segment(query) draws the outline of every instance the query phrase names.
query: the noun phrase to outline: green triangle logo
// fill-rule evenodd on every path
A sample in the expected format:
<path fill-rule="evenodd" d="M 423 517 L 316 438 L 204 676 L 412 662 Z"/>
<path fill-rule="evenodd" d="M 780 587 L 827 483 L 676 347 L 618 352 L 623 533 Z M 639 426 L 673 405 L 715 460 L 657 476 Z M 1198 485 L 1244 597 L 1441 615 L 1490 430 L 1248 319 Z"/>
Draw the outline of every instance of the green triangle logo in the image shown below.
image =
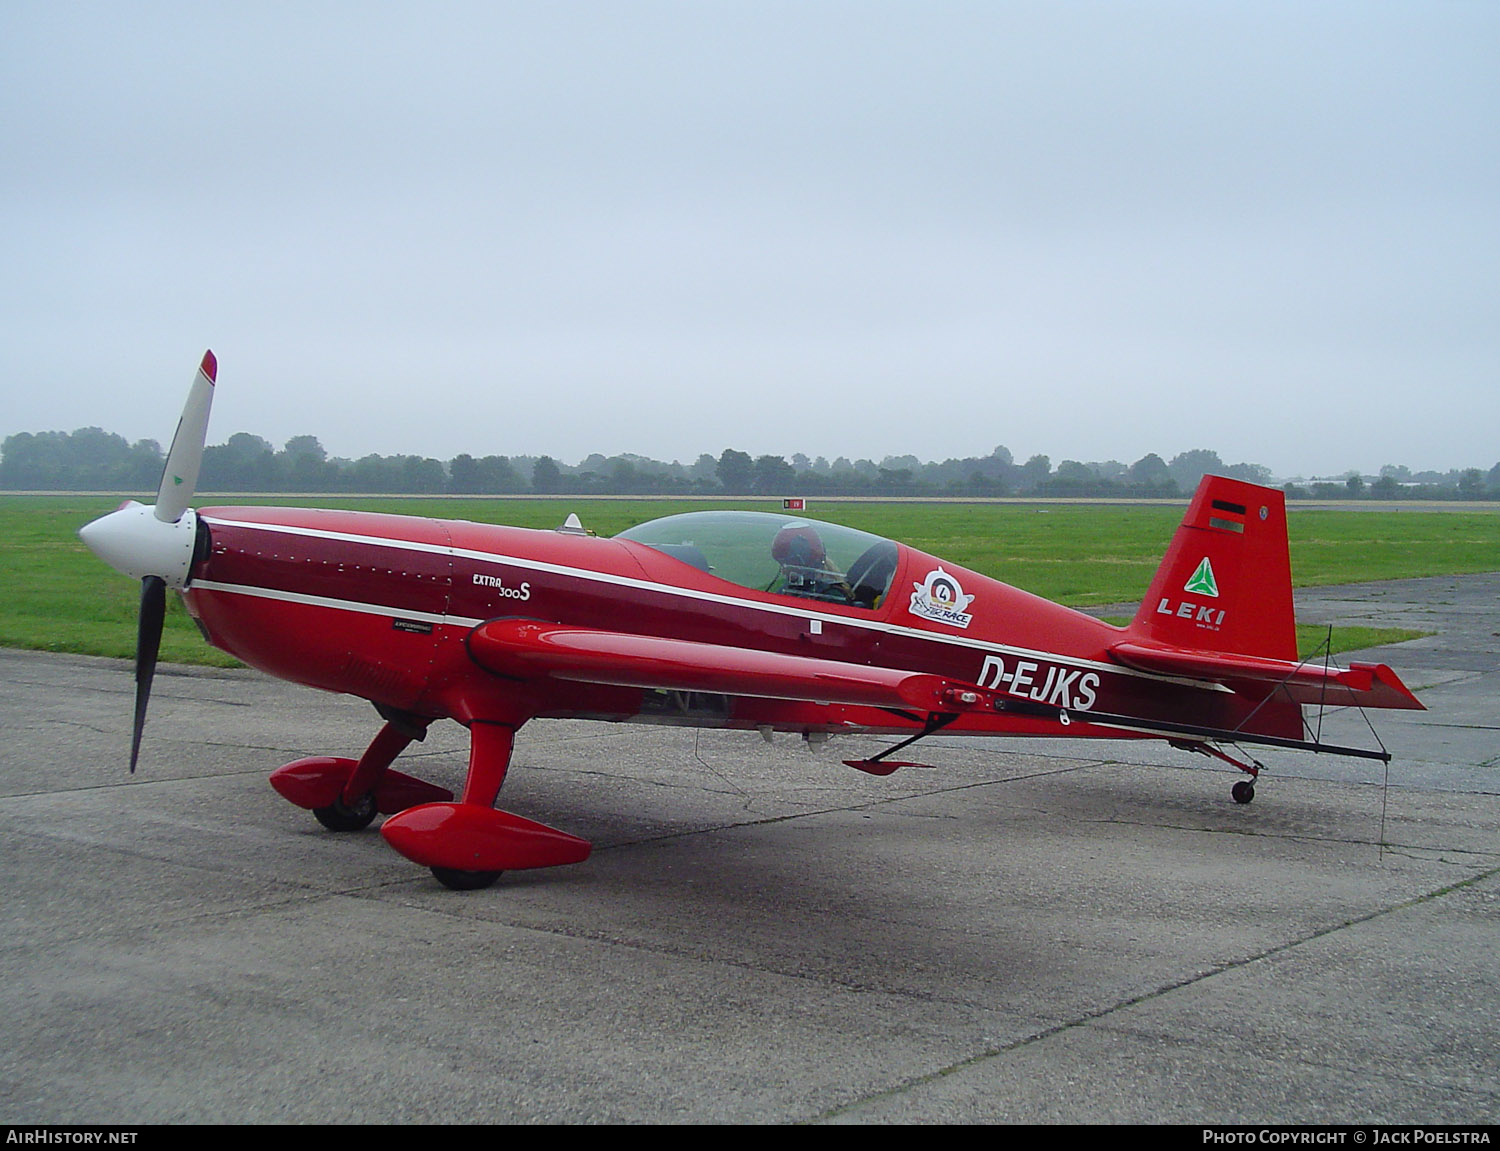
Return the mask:
<path fill-rule="evenodd" d="M 1193 574 L 1183 587 L 1185 592 L 1217 598 L 1219 593 L 1213 571 L 1208 557 L 1204 557 Z"/>

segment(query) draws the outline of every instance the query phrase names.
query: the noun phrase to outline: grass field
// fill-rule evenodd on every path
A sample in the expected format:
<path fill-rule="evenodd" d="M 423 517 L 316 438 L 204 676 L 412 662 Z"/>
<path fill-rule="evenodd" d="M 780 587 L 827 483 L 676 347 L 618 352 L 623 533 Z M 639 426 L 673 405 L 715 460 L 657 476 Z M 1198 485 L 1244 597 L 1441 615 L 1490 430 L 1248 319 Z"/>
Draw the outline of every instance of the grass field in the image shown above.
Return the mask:
<path fill-rule="evenodd" d="M 1143 506 L 821 503 L 810 514 L 901 541 L 1058 602 L 1077 607 L 1139 601 L 1182 514 L 1181 507 Z M 77 539 L 77 527 L 118 505 L 119 497 L 0 496 L 0 587 L 0 646 L 125 657 L 133 655 L 140 586 L 97 562 Z M 1289 519 L 1294 580 L 1300 586 L 1500 570 L 1500 514 L 1496 512 L 1294 511 Z M 662 515 L 726 505 L 706 501 L 363 498 L 261 501 L 371 510 L 550 528 L 575 510 L 586 526 L 605 536 Z M 169 661 L 233 665 L 233 661 L 205 644 L 175 598 L 171 596 L 161 658 Z M 1398 635 L 1336 635 L 1335 651 L 1395 640 Z M 779 511 L 779 502 L 733 504 L 739 509 Z"/>

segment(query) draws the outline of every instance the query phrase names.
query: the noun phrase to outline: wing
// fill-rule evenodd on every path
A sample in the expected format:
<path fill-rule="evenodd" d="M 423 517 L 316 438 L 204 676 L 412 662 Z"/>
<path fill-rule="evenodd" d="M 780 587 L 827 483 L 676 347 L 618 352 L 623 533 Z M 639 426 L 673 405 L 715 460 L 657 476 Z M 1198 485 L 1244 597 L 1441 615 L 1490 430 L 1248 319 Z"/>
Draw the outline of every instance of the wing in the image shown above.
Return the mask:
<path fill-rule="evenodd" d="M 991 702 L 989 692 L 935 675 L 712 644 L 520 620 L 498 620 L 481 625 L 468 635 L 468 649 L 475 662 L 492 673 L 527 679 L 547 678 L 596 684 L 883 707 L 927 712 L 968 710 Z"/>

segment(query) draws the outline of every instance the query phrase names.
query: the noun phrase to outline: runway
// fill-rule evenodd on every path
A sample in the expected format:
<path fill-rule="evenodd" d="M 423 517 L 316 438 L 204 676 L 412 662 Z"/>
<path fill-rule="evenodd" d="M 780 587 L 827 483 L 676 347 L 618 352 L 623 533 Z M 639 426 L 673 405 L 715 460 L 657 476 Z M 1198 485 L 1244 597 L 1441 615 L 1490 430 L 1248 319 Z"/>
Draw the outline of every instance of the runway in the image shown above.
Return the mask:
<path fill-rule="evenodd" d="M 251 671 L 160 669 L 137 777 L 126 775 L 132 674 L 120 662 L 0 650 L 0 893 L 0 1115 L 7 1123 L 334 1122 L 847 1122 L 1492 1123 L 1500 1113 L 1500 574 L 1299 592 L 1302 621 L 1407 623 L 1439 634 L 1372 654 L 1393 664 L 1431 710 L 1371 715 L 1393 766 L 1273 751 L 1251 806 L 1230 802 L 1232 774 L 1158 744 L 931 740 L 920 757 L 936 766 L 875 780 L 839 763 L 879 745 L 852 737 L 812 751 L 793 738 L 538 720 L 521 731 L 503 806 L 593 840 L 592 859 L 571 868 L 508 875 L 486 892 L 452 893 L 388 849 L 375 831 L 334 836 L 271 792 L 265 777 L 281 763 L 309 754 L 358 755 L 379 722 L 368 704 L 277 683 Z M 444 723 L 397 765 L 457 790 L 467 755 L 464 729 Z M 1324 738 L 1370 744 L 1361 719 L 1330 716 Z"/>

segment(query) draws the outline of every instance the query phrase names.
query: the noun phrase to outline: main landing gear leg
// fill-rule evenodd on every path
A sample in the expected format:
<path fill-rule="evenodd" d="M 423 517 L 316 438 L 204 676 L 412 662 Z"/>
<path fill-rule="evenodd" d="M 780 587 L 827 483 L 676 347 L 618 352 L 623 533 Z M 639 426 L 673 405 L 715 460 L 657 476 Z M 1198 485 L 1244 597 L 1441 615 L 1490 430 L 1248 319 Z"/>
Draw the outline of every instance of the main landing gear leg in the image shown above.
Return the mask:
<path fill-rule="evenodd" d="M 471 742 L 469 768 L 461 802 L 428 803 L 402 812 L 384 823 L 381 833 L 395 850 L 416 863 L 429 867 L 441 884 L 456 890 L 473 890 L 490 886 L 503 871 L 555 866 L 585 860 L 592 849 L 588 841 L 493 807 L 508 770 L 517 725 L 475 720 L 470 723 Z"/>
<path fill-rule="evenodd" d="M 417 727 L 408 722 L 386 722 L 358 761 L 333 757 L 313 757 L 289 763 L 272 774 L 270 781 L 277 792 L 294 804 L 312 810 L 319 822 L 332 831 L 356 831 L 368 826 L 378 812 L 390 814 L 421 803 L 452 799 L 452 792 L 391 769 L 390 764 L 412 741 L 423 737 L 428 721 L 422 719 Z"/>
<path fill-rule="evenodd" d="M 470 726 L 471 747 L 468 772 L 461 802 L 492 809 L 505 779 L 514 745 L 516 728 L 506 724 L 475 721 Z"/>

